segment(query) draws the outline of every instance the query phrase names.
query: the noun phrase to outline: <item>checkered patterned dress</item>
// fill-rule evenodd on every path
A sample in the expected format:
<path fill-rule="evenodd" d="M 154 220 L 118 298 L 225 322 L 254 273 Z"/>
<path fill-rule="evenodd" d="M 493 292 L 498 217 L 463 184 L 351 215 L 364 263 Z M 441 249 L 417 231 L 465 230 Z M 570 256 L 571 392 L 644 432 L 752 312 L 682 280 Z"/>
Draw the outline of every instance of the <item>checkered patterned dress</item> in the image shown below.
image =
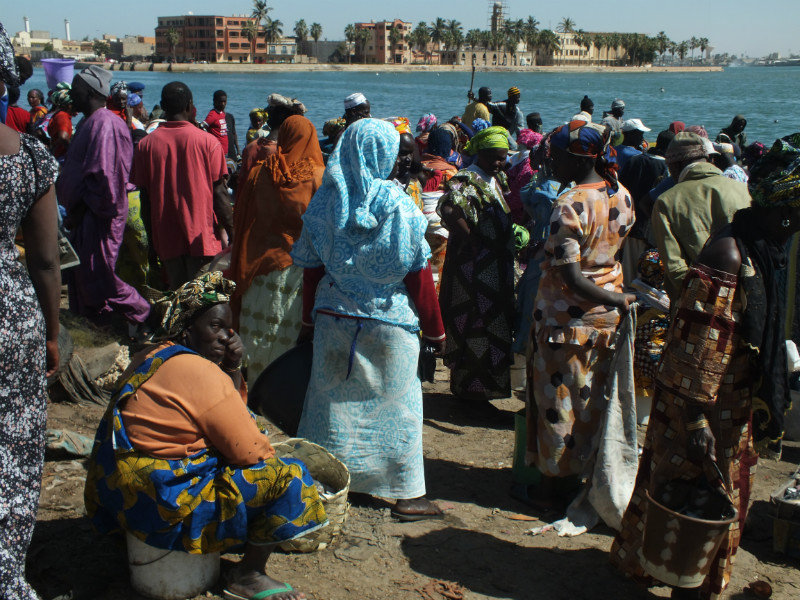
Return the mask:
<path fill-rule="evenodd" d="M 733 524 L 714 561 L 702 588 L 705 598 L 718 598 L 729 582 L 733 559 L 739 544 L 741 528 L 746 519 L 752 481 L 757 457 L 753 449 L 751 427 L 751 386 L 754 382 L 746 350 L 740 342 L 738 327 L 742 307 L 736 276 L 696 264 L 687 275 L 673 325 L 668 334 L 662 362 L 656 379 L 656 391 L 633 496 L 623 519 L 622 528 L 611 549 L 611 561 L 626 574 L 638 580 L 649 581 L 641 565 L 640 551 L 643 537 L 646 489 L 653 495 L 664 483 L 677 479 L 691 480 L 701 476 L 702 467 L 687 459 L 686 406 L 693 404 L 701 406 L 710 423 L 716 442 L 717 461 L 739 511 L 739 521 Z M 671 552 L 666 552 L 664 568 L 669 569 Z M 671 543 L 665 541 L 665 549 L 670 549 Z M 742 269 L 753 268 L 745 264 Z"/>

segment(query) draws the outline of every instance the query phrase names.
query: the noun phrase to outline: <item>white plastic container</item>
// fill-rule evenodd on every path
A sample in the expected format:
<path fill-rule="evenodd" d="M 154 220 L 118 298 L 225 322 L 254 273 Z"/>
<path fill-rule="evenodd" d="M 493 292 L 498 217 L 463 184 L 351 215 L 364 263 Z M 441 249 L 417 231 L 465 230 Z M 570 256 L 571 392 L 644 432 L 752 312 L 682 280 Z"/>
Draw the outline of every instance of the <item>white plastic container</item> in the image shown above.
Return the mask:
<path fill-rule="evenodd" d="M 136 592 L 144 596 L 158 600 L 184 600 L 205 592 L 215 584 L 220 575 L 220 553 L 200 555 L 177 551 L 165 550 L 149 546 L 128 532 L 127 539 L 128 560 L 131 577 L 131 585 Z"/>

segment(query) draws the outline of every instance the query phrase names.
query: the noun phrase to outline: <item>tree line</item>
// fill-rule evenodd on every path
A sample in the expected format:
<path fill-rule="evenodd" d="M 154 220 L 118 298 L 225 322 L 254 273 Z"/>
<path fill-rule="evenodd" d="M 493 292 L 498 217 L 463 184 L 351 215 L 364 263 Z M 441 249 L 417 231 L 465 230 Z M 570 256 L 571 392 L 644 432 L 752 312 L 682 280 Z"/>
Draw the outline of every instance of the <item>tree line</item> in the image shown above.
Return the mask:
<path fill-rule="evenodd" d="M 521 51 L 538 54 L 543 63 L 563 62 L 566 56 L 560 34 L 570 34 L 578 48 L 585 48 L 587 57 L 592 47 L 597 48 L 597 61 L 608 65 L 612 63 L 611 53 L 614 52 L 614 64 L 641 65 L 652 62 L 659 56 L 664 59 L 669 52 L 674 63 L 676 54 L 682 63 L 690 52 L 693 63 L 695 50 L 699 49 L 702 55 L 710 45 L 707 37 L 693 37 L 689 40 L 679 42 L 671 41 L 663 30 L 656 36 L 634 33 L 593 33 L 578 29 L 572 18 L 564 17 L 554 31 L 539 28 L 540 22 L 532 15 L 526 19 L 507 19 L 495 30 L 469 29 L 466 33 L 459 20 L 438 18 L 432 23 L 421 21 L 409 32 L 393 27 L 389 33 L 390 51 L 396 50 L 397 46 L 404 42 L 424 55 L 424 62 L 429 62 L 432 54 L 431 43 L 436 51 L 455 54 L 463 49 L 497 51 L 513 55 Z M 354 24 L 348 24 L 344 31 L 347 48 L 346 54 L 349 62 L 352 48 L 357 60 L 367 61 L 367 44 L 372 38 L 372 30 L 359 28 Z M 578 58 L 579 65 L 583 57 Z"/>

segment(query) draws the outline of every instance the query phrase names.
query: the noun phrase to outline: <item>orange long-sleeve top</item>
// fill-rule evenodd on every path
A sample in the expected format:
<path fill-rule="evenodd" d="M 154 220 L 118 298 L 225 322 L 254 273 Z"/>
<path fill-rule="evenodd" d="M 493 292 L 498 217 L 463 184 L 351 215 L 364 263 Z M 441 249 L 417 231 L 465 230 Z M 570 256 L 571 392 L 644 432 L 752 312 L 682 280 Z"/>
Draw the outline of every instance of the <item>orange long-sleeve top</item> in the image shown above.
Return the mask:
<path fill-rule="evenodd" d="M 237 465 L 251 465 L 273 456 L 274 451 L 267 436 L 259 430 L 246 407 L 247 389 L 237 390 L 231 378 L 216 365 L 201 356 L 193 354 L 179 354 L 165 361 L 151 377 L 119 408 L 127 434 L 135 449 L 154 457 L 173 460 L 185 458 L 207 448 L 215 448 L 229 463 Z M 166 347 L 163 345 L 134 360 L 134 364 L 140 364 L 143 359 Z"/>

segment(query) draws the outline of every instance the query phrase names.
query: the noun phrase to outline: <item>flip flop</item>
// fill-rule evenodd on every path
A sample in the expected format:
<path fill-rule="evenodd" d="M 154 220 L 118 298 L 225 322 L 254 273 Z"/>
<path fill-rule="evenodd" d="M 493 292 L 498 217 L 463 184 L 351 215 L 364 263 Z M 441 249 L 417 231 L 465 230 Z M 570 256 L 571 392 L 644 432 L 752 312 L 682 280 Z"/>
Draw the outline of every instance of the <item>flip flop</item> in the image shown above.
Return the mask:
<path fill-rule="evenodd" d="M 443 512 L 435 513 L 405 513 L 392 510 L 391 512 L 391 516 L 397 519 L 401 522 L 416 522 L 424 520 L 430 520 L 443 519 L 445 515 Z"/>
<path fill-rule="evenodd" d="M 228 589 L 222 591 L 227 600 L 266 600 L 275 595 L 294 591 L 291 585 L 286 582 L 283 587 L 266 590 L 257 593 L 249 597 L 242 596 L 238 594 L 231 592 Z"/>

